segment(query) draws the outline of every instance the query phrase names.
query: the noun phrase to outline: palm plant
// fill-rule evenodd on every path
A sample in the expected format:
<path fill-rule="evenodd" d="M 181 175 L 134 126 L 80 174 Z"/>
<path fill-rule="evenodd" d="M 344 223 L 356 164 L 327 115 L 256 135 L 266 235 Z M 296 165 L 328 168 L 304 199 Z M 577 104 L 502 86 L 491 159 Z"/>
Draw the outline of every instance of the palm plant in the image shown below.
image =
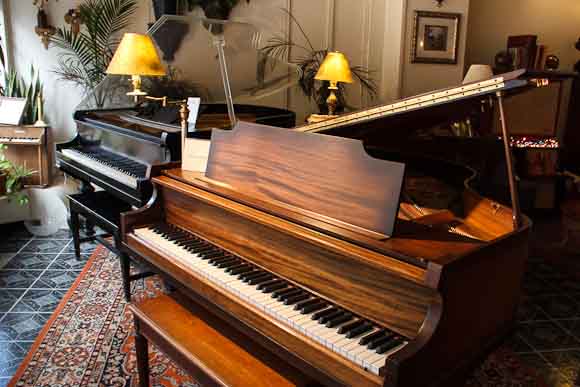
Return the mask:
<path fill-rule="evenodd" d="M 85 94 L 93 91 L 106 75 L 106 70 L 120 41 L 120 33 L 131 24 L 131 17 L 137 9 L 138 0 L 86 0 L 78 7 L 84 26 L 80 33 L 75 34 L 70 26 L 58 28 L 56 33 L 51 39 L 52 44 L 61 49 L 58 65 L 54 71 L 61 79 L 72 83 L 80 87 Z M 97 106 L 103 106 L 105 95 L 95 95 Z"/>
<path fill-rule="evenodd" d="M 314 100 L 317 104 L 321 114 L 326 114 L 328 111 L 326 100 L 331 92 L 328 90 L 329 82 L 325 81 L 318 84 L 315 81 L 315 77 L 321 65 L 330 49 L 315 49 L 311 41 L 300 24 L 290 11 L 283 9 L 289 16 L 306 42 L 306 46 L 297 43 L 284 37 L 278 36 L 269 39 L 266 45 L 261 49 L 262 55 L 262 62 L 259 66 L 263 69 L 268 63 L 268 58 L 276 58 L 280 60 L 287 60 L 291 50 L 301 52 L 290 62 L 295 64 L 302 70 L 299 82 L 300 89 L 309 100 Z M 362 66 L 352 66 L 351 69 L 355 79 L 365 88 L 373 100 L 377 94 L 377 87 L 375 82 L 372 78 L 372 71 Z M 349 107 L 346 100 L 346 90 L 344 84 L 338 84 L 339 89 L 336 93 L 338 100 L 337 112 L 341 112 L 345 107 Z"/>

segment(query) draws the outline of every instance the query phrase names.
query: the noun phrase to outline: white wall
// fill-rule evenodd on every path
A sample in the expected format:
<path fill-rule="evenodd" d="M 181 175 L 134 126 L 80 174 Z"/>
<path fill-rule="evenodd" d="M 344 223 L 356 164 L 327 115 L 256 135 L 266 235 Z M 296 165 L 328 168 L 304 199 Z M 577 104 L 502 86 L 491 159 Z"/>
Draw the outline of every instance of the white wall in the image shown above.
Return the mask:
<path fill-rule="evenodd" d="M 438 89 L 454 86 L 461 83 L 463 76 L 467 30 L 467 24 L 469 17 L 469 0 L 446 0 L 441 8 L 437 7 L 434 0 L 407 0 L 406 5 L 406 27 L 404 63 L 402 78 L 402 83 L 401 96 L 406 97 L 411 96 Z M 454 65 L 448 64 L 433 64 L 411 63 L 412 47 L 412 38 L 414 30 L 414 10 L 421 10 L 456 13 L 461 14 L 461 21 L 459 31 L 460 36 L 458 48 L 458 63 Z M 473 0 L 476 2 L 484 2 L 484 0 Z"/>
<path fill-rule="evenodd" d="M 580 1 L 570 0 L 471 0 L 467 60 L 467 64 L 493 64 L 495 55 L 500 51 L 506 49 L 508 35 L 534 34 L 539 36 L 539 43 L 547 46 L 546 54 L 555 54 L 561 59 L 561 70 L 571 71 L 576 61 L 580 59 L 580 53 L 573 47 L 580 34 Z"/>
<path fill-rule="evenodd" d="M 64 81 L 58 79 L 52 71 L 58 63 L 57 56 L 58 52 L 56 48 L 45 49 L 34 30 L 36 23 L 36 8 L 31 1 L 17 0 L 4 0 L 8 18 L 7 33 L 10 47 L 9 54 L 17 70 L 27 78 L 31 64 L 39 69 L 41 78 L 44 83 L 44 90 L 46 103 L 45 112 L 47 120 L 53 127 L 55 141 L 65 141 L 75 135 L 76 128 L 72 119 L 73 112 L 83 96 L 81 90 Z M 64 25 L 64 14 L 80 2 L 76 0 L 59 0 L 58 2 L 50 1 L 47 8 L 50 24 L 56 26 Z M 148 7 L 140 6 L 135 18 L 133 31 L 145 31 L 149 12 Z M 144 4 L 149 2 L 145 0 L 139 0 Z"/>
<path fill-rule="evenodd" d="M 345 0 L 252 0 L 249 5 L 244 2 L 235 10 L 232 17 L 250 19 L 265 24 L 273 31 L 284 32 L 297 39 L 299 35 L 296 28 L 279 8 L 289 8 L 305 29 L 316 49 L 331 48 L 345 52 L 353 64 L 366 66 L 375 71 L 373 75 L 379 86 L 379 99 L 371 102 L 360 86 L 348 87 L 349 102 L 355 106 L 364 106 L 398 98 L 398 77 L 400 57 L 400 37 L 402 26 L 401 16 L 392 10 L 393 4 L 404 0 L 362 0 L 354 2 Z M 34 31 L 36 20 L 36 10 L 31 1 L 15 0 L 5 0 L 9 22 L 7 27 L 13 61 L 18 70 L 26 73 L 31 63 L 39 68 L 45 85 L 46 109 L 47 120 L 54 128 L 56 141 L 64 141 L 74 136 L 75 128 L 72 115 L 82 96 L 81 91 L 68 83 L 59 80 L 52 72 L 57 63 L 58 50 L 54 48 L 44 49 Z M 316 110 L 315 105 L 305 100 L 296 87 L 284 96 L 284 102 L 302 118 Z M 63 16 L 68 9 L 78 4 L 80 0 L 49 1 L 48 10 L 49 20 L 52 25 L 59 26 L 64 24 Z M 145 31 L 147 22 L 153 21 L 149 0 L 140 0 L 140 6 L 131 30 L 140 32 Z"/>

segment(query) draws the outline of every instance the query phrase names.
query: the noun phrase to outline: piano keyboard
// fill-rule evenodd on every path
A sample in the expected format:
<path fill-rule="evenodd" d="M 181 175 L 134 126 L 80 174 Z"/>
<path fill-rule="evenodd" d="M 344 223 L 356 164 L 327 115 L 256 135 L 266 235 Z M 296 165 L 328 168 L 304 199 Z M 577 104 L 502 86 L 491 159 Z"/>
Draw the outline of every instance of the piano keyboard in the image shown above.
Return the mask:
<path fill-rule="evenodd" d="M 40 138 L 26 137 L 0 137 L 0 143 L 9 144 L 7 143 L 22 144 L 38 144 L 42 143 Z"/>
<path fill-rule="evenodd" d="M 95 171 L 111 178 L 137 190 L 139 180 L 146 178 L 147 170 L 147 166 L 124 156 L 99 148 L 96 149 L 81 150 L 75 149 L 63 149 L 62 154 L 74 161 L 78 162 L 91 168 Z"/>
<path fill-rule="evenodd" d="M 135 235 L 151 243 L 194 270 L 208 280 L 235 296 L 264 311 L 269 315 L 321 344 L 330 350 L 355 363 L 371 373 L 379 375 L 379 371 L 385 364 L 387 357 L 404 347 L 408 342 L 406 338 L 357 316 L 278 277 L 191 234 L 171 225 L 161 224 L 136 230 Z"/>

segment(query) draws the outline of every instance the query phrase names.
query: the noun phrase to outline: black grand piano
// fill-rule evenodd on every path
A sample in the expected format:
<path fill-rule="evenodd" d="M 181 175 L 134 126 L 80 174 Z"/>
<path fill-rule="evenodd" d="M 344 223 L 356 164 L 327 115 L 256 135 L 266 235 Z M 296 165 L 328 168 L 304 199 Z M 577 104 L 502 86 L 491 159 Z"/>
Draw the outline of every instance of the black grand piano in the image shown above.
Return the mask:
<path fill-rule="evenodd" d="M 226 94 L 229 89 L 233 98 L 235 117 L 247 121 L 289 128 L 295 126 L 295 113 L 280 107 L 284 100 L 283 91 L 298 81 L 300 71 L 296 66 L 267 57 L 267 63 L 276 65 L 262 66 L 265 62 L 261 49 L 269 33 L 243 22 L 226 22 L 190 16 L 186 17 L 165 15 L 156 22 L 148 32 L 157 46 L 166 67 L 167 76 L 144 78 L 143 88 L 152 98 L 142 98 L 137 101 L 126 93 L 131 89 L 130 77 L 109 74 L 80 104 L 73 116 L 79 132 L 72 141 L 57 145 L 57 164 L 62 171 L 81 182 L 81 193 L 71 196 L 71 228 L 78 230 L 78 214 L 86 217 L 90 232 L 94 223 L 115 236 L 118 232 L 119 212 L 142 206 L 149 200 L 152 190 L 150 179 L 163 168 L 181 160 L 182 115 L 180 114 L 181 102 L 190 97 L 202 98 L 196 124 L 188 122 L 187 137 L 210 139 L 212 128 L 231 128 L 232 115 L 226 104 Z M 224 88 L 224 74 L 221 70 L 218 53 L 218 45 L 222 45 L 227 68 L 228 88 Z M 82 240 L 75 236 L 76 253 L 80 253 L 79 244 Z"/>

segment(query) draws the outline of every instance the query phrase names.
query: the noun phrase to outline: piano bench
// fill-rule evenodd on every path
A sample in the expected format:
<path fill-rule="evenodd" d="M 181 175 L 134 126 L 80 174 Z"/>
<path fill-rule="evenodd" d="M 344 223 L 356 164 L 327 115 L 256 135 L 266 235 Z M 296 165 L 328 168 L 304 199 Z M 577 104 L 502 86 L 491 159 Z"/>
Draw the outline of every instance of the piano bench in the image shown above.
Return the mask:
<path fill-rule="evenodd" d="M 105 191 L 97 191 L 68 195 L 70 211 L 70 225 L 76 256 L 80 257 L 80 244 L 84 242 L 97 240 L 113 253 L 119 256 L 121 265 L 123 283 L 125 299 L 130 300 L 130 285 L 132 281 L 152 275 L 153 273 L 145 272 L 134 275 L 130 275 L 131 262 L 129 257 L 121 251 L 120 246 L 121 241 L 120 228 L 120 214 L 131 210 L 131 206 Z M 80 238 L 80 216 L 84 217 L 86 222 L 98 226 L 107 233 L 104 235 L 95 235 L 84 238 Z M 112 237 L 114 242 L 110 243 L 105 237 Z"/>
<path fill-rule="evenodd" d="M 199 306 L 190 305 L 186 308 L 169 295 L 163 295 L 143 302 L 129 304 L 129 309 L 133 313 L 136 335 L 136 353 L 140 387 L 149 386 L 148 341 L 153 344 L 184 369 L 203 386 L 274 386 L 281 387 L 288 386 L 307 385 L 302 374 L 274 357 L 263 349 L 251 344 L 249 340 Z"/>

